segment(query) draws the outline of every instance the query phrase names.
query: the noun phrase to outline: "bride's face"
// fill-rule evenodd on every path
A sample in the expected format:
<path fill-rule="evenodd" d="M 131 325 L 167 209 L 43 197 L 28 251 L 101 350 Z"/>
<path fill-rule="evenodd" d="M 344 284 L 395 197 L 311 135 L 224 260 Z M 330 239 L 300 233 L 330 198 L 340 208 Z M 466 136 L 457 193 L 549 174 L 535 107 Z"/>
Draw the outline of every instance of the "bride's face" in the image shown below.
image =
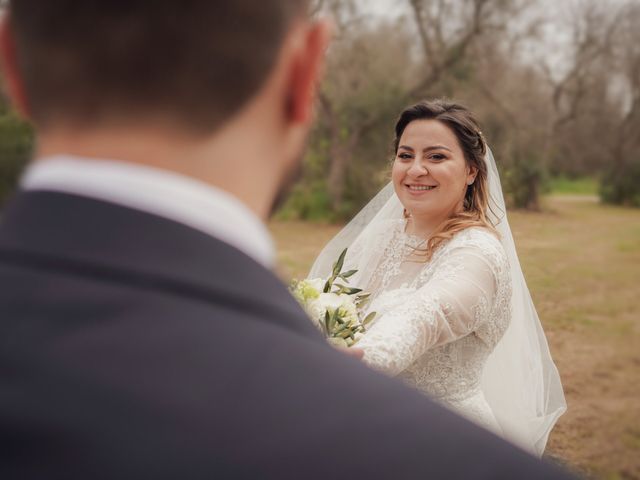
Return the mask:
<path fill-rule="evenodd" d="M 442 122 L 435 120 L 415 120 L 407 125 L 400 139 L 397 153 L 392 167 L 392 179 L 396 193 L 404 207 L 414 218 L 418 217 L 438 223 L 463 208 L 463 202 L 468 183 L 475 179 L 475 172 L 468 167 L 463 152 L 453 131 Z"/>

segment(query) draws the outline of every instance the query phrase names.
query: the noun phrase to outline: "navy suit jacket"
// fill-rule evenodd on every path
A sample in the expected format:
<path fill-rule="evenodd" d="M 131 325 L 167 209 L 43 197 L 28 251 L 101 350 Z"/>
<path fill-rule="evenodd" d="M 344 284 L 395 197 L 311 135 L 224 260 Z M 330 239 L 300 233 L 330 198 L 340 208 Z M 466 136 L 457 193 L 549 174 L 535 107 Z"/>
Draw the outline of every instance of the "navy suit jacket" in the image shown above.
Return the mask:
<path fill-rule="evenodd" d="M 173 479 L 406 479 L 410 478 L 457 479 L 566 479 L 564 474 L 438 406 L 419 393 L 377 373 L 327 345 L 279 280 L 269 271 L 233 247 L 200 232 L 167 219 L 93 199 L 53 192 L 19 192 L 4 212 L 0 229 L 0 479 L 113 479 L 136 478 Z"/>

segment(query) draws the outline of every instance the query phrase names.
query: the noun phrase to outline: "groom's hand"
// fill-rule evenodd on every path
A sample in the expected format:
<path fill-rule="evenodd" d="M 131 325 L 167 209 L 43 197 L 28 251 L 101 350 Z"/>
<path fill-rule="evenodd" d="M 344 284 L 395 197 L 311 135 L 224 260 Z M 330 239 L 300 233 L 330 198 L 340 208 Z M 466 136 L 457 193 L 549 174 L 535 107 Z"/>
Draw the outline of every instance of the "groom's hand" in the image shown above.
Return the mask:
<path fill-rule="evenodd" d="M 364 350 L 359 348 L 354 347 L 346 348 L 342 347 L 338 347 L 338 350 L 344 353 L 345 354 L 355 358 L 359 360 L 363 358 L 364 354 Z"/>

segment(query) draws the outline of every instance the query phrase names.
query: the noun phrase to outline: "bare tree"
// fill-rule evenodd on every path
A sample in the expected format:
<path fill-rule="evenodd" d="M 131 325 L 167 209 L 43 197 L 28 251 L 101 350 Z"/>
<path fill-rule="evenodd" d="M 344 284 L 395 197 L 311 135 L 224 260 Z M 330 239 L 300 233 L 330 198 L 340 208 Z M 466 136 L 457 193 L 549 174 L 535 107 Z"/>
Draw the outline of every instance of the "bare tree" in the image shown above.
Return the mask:
<path fill-rule="evenodd" d="M 406 93 L 410 86 L 413 68 L 409 53 L 410 47 L 407 41 L 407 36 L 390 24 L 371 24 L 365 19 L 352 17 L 340 22 L 339 37 L 329 55 L 326 80 L 323 84 L 319 96 L 319 106 L 320 120 L 325 130 L 328 160 L 326 178 L 331 206 L 334 212 L 340 212 L 343 208 L 343 202 L 349 166 L 355 166 L 356 158 L 364 156 L 372 150 L 367 148 L 367 137 L 374 127 L 381 123 L 388 125 L 406 100 Z M 379 166 L 386 150 L 378 139 L 374 142 L 379 149 L 374 163 Z M 391 134 L 388 128 L 386 137 Z M 389 42 L 391 36 L 395 41 Z"/>
<path fill-rule="evenodd" d="M 616 144 L 617 148 L 613 149 L 614 155 L 613 161 L 618 165 L 622 166 L 626 159 L 633 155 L 632 150 L 637 156 L 640 145 L 640 32 L 638 28 L 640 22 L 640 4 L 629 3 L 624 9 L 619 29 L 616 33 L 614 52 L 617 68 L 624 85 L 622 107 L 622 115 L 617 128 Z"/>
<path fill-rule="evenodd" d="M 398 109 L 412 101 L 427 96 L 442 95 L 441 86 L 462 67 L 474 64 L 476 56 L 473 46 L 485 35 L 500 31 L 505 31 L 508 20 L 518 13 L 524 3 L 522 0 L 408 0 L 410 19 L 402 21 L 402 27 L 389 31 L 390 35 L 400 37 L 402 32 L 417 33 L 421 50 L 418 62 L 412 61 L 416 53 L 415 49 L 409 44 L 402 56 L 406 59 L 405 71 L 411 70 L 411 76 L 402 89 L 396 89 L 396 96 L 392 102 Z M 329 131 L 329 165 L 327 178 L 332 208 L 336 211 L 340 210 L 343 202 L 347 165 L 356 153 L 363 138 L 372 127 L 383 122 L 389 123 L 389 110 L 386 105 L 373 109 L 371 103 L 354 115 L 344 115 L 342 100 L 370 81 L 361 75 L 350 84 L 342 84 L 342 93 L 331 87 L 323 88 L 320 94 L 321 111 Z M 336 70 L 359 69 L 366 72 L 369 68 L 362 62 L 376 62 L 379 52 L 371 51 L 370 46 L 359 42 L 339 27 L 340 40 L 346 42 L 351 52 L 342 64 L 329 69 L 329 76 L 336 74 Z M 334 16 L 338 18 L 338 25 L 345 25 L 345 18 L 349 18 L 353 25 L 353 3 L 334 0 Z M 357 26 L 366 33 L 366 23 Z M 367 51 L 371 56 L 365 58 Z"/>
<path fill-rule="evenodd" d="M 416 0 L 409 0 L 415 22 L 419 35 L 424 55 L 425 72 L 422 79 L 411 89 L 410 96 L 414 97 L 427 91 L 443 77 L 449 70 L 465 60 L 471 43 L 482 35 L 484 31 L 490 27 L 489 20 L 491 16 L 492 0 L 473 0 L 467 1 L 443 0 L 434 1 Z M 464 12 L 469 11 L 456 18 L 456 12 Z"/>
<path fill-rule="evenodd" d="M 640 73 L 638 0 L 620 0 L 604 5 L 594 0 L 572 0 L 570 15 L 561 22 L 535 3 L 524 0 L 407 0 L 405 14 L 397 23 L 368 17 L 356 0 L 317 0 L 324 12 L 331 12 L 337 26 L 336 40 L 329 51 L 326 80 L 322 85 L 318 106 L 318 118 L 307 163 L 307 181 L 312 177 L 315 190 L 335 213 L 347 214 L 381 185 L 386 168 L 394 118 L 405 105 L 426 97 L 451 96 L 471 106 L 483 124 L 483 129 L 503 169 L 505 184 L 512 205 L 536 210 L 539 206 L 539 198 L 546 173 L 590 173 L 619 161 L 621 166 L 640 149 Z"/>
<path fill-rule="evenodd" d="M 555 117 L 550 124 L 551 133 L 554 134 L 565 125 L 575 120 L 590 88 L 589 82 L 598 76 L 595 72 L 612 52 L 613 44 L 613 37 L 620 22 L 625 13 L 625 8 L 620 7 L 612 12 L 611 7 L 595 0 L 588 0 L 576 4 L 572 13 L 570 27 L 572 32 L 568 58 L 566 60 L 569 65 L 565 72 L 558 80 L 554 80 L 549 65 L 544 65 L 547 77 L 552 85 L 552 104 L 554 108 Z"/>

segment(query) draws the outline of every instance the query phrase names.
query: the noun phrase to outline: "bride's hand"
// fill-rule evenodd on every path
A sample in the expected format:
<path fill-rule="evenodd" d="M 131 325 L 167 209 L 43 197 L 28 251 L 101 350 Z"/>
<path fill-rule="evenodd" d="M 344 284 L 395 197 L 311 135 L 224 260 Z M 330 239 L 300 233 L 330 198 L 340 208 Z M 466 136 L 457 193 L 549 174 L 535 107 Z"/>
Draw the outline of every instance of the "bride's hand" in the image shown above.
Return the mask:
<path fill-rule="evenodd" d="M 345 354 L 350 356 L 359 360 L 363 358 L 364 354 L 364 350 L 360 348 L 354 347 L 336 347 L 337 349 Z"/>

